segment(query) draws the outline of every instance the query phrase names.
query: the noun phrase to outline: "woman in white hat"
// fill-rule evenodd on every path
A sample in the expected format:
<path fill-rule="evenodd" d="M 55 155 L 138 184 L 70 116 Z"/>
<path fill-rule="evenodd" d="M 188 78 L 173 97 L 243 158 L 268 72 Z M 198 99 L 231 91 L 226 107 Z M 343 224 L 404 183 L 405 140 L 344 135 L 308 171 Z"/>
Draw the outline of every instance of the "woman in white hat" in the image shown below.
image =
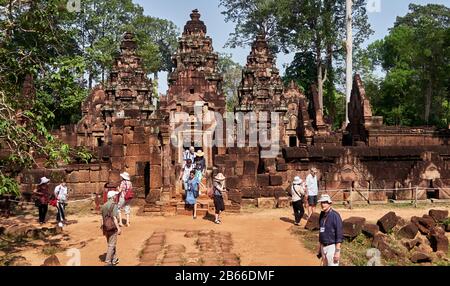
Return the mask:
<path fill-rule="evenodd" d="M 125 212 L 126 218 L 126 226 L 129 227 L 130 225 L 130 221 L 131 209 L 130 204 L 131 200 L 133 197 L 133 193 L 131 179 L 129 173 L 125 172 L 120 174 L 120 176 L 122 180 L 119 187 L 118 186 L 118 191 L 120 195 L 119 198 L 119 224 L 121 227 L 123 226 L 122 221 L 122 212 Z"/>
<path fill-rule="evenodd" d="M 225 177 L 222 173 L 219 173 L 215 178 L 214 176 L 213 189 L 213 197 L 215 209 L 215 223 L 217 224 L 221 224 L 220 215 L 225 209 L 224 201 L 223 196 L 223 192 L 225 192 L 224 183 L 226 178 Z"/>
<path fill-rule="evenodd" d="M 36 190 L 33 191 L 33 193 L 36 197 L 35 203 L 38 208 L 39 212 L 39 222 L 41 225 L 45 223 L 45 221 L 48 209 L 48 205 L 50 200 L 50 195 L 48 183 L 51 181 L 48 178 L 44 177 L 42 177 L 38 186 Z"/>
<path fill-rule="evenodd" d="M 301 219 L 302 219 L 305 212 L 304 207 L 305 190 L 305 186 L 303 180 L 298 176 L 294 178 L 294 179 L 289 193 L 292 199 L 292 203 L 294 212 L 295 221 L 295 225 L 300 225 Z"/>

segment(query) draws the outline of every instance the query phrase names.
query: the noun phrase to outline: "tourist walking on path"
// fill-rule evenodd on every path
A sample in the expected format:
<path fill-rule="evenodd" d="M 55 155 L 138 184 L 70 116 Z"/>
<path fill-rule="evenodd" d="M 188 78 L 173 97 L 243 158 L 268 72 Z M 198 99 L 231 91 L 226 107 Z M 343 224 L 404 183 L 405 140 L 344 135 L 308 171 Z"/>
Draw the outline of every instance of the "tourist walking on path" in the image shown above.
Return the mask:
<path fill-rule="evenodd" d="M 57 203 L 56 208 L 57 206 L 57 215 L 56 219 L 59 227 L 64 227 L 65 222 L 66 224 L 65 209 L 67 204 L 68 196 L 68 189 L 65 181 L 64 180 L 55 188 L 54 192 L 55 198 L 56 196 Z"/>
<path fill-rule="evenodd" d="M 318 202 L 318 185 L 317 174 L 317 170 L 316 168 L 312 168 L 306 179 L 307 194 L 308 214 L 308 219 L 314 212 Z"/>
<path fill-rule="evenodd" d="M 130 225 L 131 208 L 130 203 L 133 196 L 132 184 L 131 181 L 130 176 L 127 172 L 123 172 L 125 173 L 120 174 L 122 180 L 118 190 L 120 195 L 119 196 L 119 224 L 121 227 L 123 226 L 122 221 L 122 213 L 124 212 L 126 216 L 126 226 L 129 227 Z"/>
<path fill-rule="evenodd" d="M 119 261 L 117 254 L 116 248 L 118 237 L 121 233 L 121 229 L 118 220 L 118 207 L 115 201 L 115 197 L 120 194 L 114 191 L 110 191 L 107 195 L 108 201 L 102 206 L 101 213 L 102 213 L 101 226 L 103 233 L 107 240 L 107 251 L 105 261 L 106 265 L 118 265 Z"/>
<path fill-rule="evenodd" d="M 39 223 L 44 225 L 46 217 L 48 209 L 48 205 L 50 200 L 50 195 L 48 183 L 51 181 L 48 178 L 44 177 L 40 179 L 40 182 L 36 190 L 33 191 L 33 193 L 36 197 L 35 203 L 38 208 L 39 214 Z"/>
<path fill-rule="evenodd" d="M 203 151 L 199 150 L 196 154 L 195 162 L 195 166 L 194 168 L 196 172 L 196 176 L 199 182 L 200 186 L 200 194 L 202 193 L 201 189 L 205 189 L 205 187 L 202 181 L 205 175 L 206 169 L 206 162 L 205 160 Z"/>
<path fill-rule="evenodd" d="M 290 193 L 292 199 L 292 203 L 294 212 L 295 221 L 295 225 L 300 225 L 301 220 L 303 217 L 305 212 L 304 207 L 305 189 L 303 180 L 299 177 L 298 176 L 294 178 L 291 188 Z"/>
<path fill-rule="evenodd" d="M 190 162 L 194 162 L 194 161 L 196 157 L 195 148 L 191 146 L 188 150 L 185 151 L 183 157 L 184 157 L 183 160 L 186 161 L 189 159 L 192 161 Z"/>
<path fill-rule="evenodd" d="M 318 257 L 322 257 L 323 266 L 339 266 L 339 263 L 341 255 L 341 245 L 343 241 L 343 225 L 341 217 L 332 207 L 332 201 L 329 195 L 322 195 L 319 201 L 321 203 L 322 211 L 320 215 L 319 222 L 320 226 L 319 241 L 319 253 Z"/>
<path fill-rule="evenodd" d="M 190 177 L 187 184 L 186 196 L 186 200 L 185 201 L 187 205 L 193 206 L 193 219 L 197 219 L 197 199 L 199 195 L 199 182 L 197 178 L 196 177 L 196 173 L 193 169 L 190 173 Z"/>
<path fill-rule="evenodd" d="M 223 197 L 223 193 L 226 191 L 224 185 L 225 180 L 225 176 L 221 173 L 220 173 L 214 178 L 213 187 L 213 197 L 215 209 L 215 223 L 217 224 L 221 224 L 220 215 L 225 209 L 224 201 Z"/>
<path fill-rule="evenodd" d="M 185 192 L 188 190 L 188 183 L 190 176 L 191 171 L 195 170 L 194 169 L 194 165 L 191 163 L 194 162 L 190 159 L 187 159 L 185 164 L 182 168 L 180 175 L 180 179 L 183 183 L 183 185 Z"/>

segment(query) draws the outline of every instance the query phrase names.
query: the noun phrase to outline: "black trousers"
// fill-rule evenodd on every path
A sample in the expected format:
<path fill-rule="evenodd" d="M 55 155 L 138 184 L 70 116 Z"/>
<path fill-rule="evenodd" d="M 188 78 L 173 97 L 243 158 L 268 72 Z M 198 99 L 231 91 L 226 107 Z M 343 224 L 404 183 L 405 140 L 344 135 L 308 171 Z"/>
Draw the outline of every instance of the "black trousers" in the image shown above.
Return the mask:
<path fill-rule="evenodd" d="M 56 218 L 58 222 L 62 222 L 65 221 L 65 204 L 63 203 L 59 203 L 58 201 L 57 206 L 57 212 L 58 210 Z"/>
<path fill-rule="evenodd" d="M 296 223 L 300 223 L 300 222 L 303 217 L 305 211 L 304 209 L 303 202 L 302 200 L 298 200 L 300 201 L 293 202 L 293 208 L 294 212 L 295 220 Z"/>
<path fill-rule="evenodd" d="M 44 223 L 45 221 L 46 216 L 47 214 L 48 208 L 48 204 L 41 204 L 38 206 L 39 214 L 39 222 Z"/>

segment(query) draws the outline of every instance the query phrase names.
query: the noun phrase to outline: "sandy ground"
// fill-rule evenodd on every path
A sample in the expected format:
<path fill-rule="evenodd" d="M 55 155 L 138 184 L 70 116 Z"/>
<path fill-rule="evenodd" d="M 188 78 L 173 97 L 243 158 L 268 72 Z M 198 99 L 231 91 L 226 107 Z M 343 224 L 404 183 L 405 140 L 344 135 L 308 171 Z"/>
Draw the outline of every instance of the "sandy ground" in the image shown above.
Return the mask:
<path fill-rule="evenodd" d="M 213 230 L 232 233 L 233 243 L 233 252 L 239 256 L 243 266 L 318 266 L 319 262 L 313 253 L 307 250 L 298 238 L 292 235 L 290 231 L 293 226 L 293 215 L 291 209 L 255 210 L 245 210 L 240 214 L 224 214 L 222 225 L 217 225 L 206 219 L 199 219 L 195 220 L 187 216 L 161 217 L 152 217 L 132 216 L 132 225 L 124 230 L 118 241 L 117 249 L 120 260 L 120 265 L 125 266 L 139 265 L 139 254 L 143 247 L 145 241 L 151 236 L 154 231 L 193 230 Z M 106 251 L 106 242 L 100 231 L 100 221 L 98 216 L 86 216 L 78 218 L 68 218 L 75 219 L 79 222 L 66 227 L 63 232 L 69 235 L 71 243 L 80 250 L 81 266 L 104 266 L 102 260 Z M 372 208 L 356 208 L 352 210 L 337 208 L 343 219 L 353 216 L 361 216 L 366 218 L 368 222 L 375 222 L 390 210 L 385 207 L 376 207 Z M 39 249 L 30 249 L 21 254 L 33 265 L 41 265 L 46 257 Z M 429 211 L 428 207 L 416 209 L 412 208 L 397 208 L 393 210 L 400 216 L 407 219 L 415 215 L 421 216 Z M 61 264 L 66 265 L 70 259 L 65 252 L 57 254 Z M 440 207 L 440 209 L 448 209 L 448 207 Z M 305 225 L 304 219 L 301 226 Z"/>

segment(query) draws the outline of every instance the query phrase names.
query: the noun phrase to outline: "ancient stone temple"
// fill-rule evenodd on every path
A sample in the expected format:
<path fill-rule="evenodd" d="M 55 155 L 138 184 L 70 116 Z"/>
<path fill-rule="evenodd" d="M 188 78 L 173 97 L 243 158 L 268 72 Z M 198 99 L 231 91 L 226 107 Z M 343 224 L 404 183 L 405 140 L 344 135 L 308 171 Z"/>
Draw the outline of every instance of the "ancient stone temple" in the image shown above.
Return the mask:
<path fill-rule="evenodd" d="M 253 44 L 242 74 L 242 81 L 238 91 L 239 103 L 236 109 L 233 130 L 237 130 L 236 126 L 249 124 L 251 116 L 256 116 L 257 128 L 272 126 L 272 112 L 279 116 L 278 129 L 270 131 L 267 137 L 258 141 L 278 146 L 272 157 L 263 155 L 268 148 L 261 145 L 251 146 L 247 139 L 254 131 L 245 128 L 245 144 L 214 144 L 225 138 L 236 139 L 236 134 L 225 134 L 221 127 L 229 124 L 223 117 L 225 110 L 225 98 L 222 89 L 222 77 L 217 68 L 218 54 L 214 52 L 211 38 L 207 36 L 207 29 L 198 11 L 194 10 L 184 28 L 177 51 L 173 56 L 175 67 L 168 77 L 169 90 L 154 106 L 153 87 L 136 52 L 138 48 L 133 34 L 126 33 L 120 46 L 120 52 L 105 84 L 95 87 L 82 106 L 83 119 L 75 126 L 64 126 L 54 134 L 73 147 L 82 146 L 91 150 L 95 157 L 89 164 L 72 164 L 52 170 L 38 168 L 24 173 L 21 178 L 22 191 L 30 191 L 44 174 L 58 183 L 58 178 L 65 177 L 69 185 L 75 192 L 71 197 L 84 197 L 103 192 L 106 184 L 118 184 L 120 172 L 129 172 L 139 198 L 145 201 L 144 214 L 187 214 L 183 200 L 184 192 L 178 179 L 183 162 L 183 152 L 190 146 L 204 150 L 207 168 L 204 184 L 209 189 L 212 176 L 221 171 L 226 177 L 226 207 L 228 211 L 239 211 L 242 206 L 283 207 L 289 204 L 285 194 L 295 176 L 306 177 L 312 167 L 318 168 L 320 191 L 329 193 L 336 202 L 347 201 L 386 202 L 390 199 L 403 200 L 424 199 L 450 199 L 450 130 L 440 130 L 430 127 L 402 127 L 384 126 L 382 117 L 375 116 L 359 75 L 355 76 L 349 112 L 350 124 L 344 129 L 333 132 L 330 124 L 325 122 L 318 104 L 317 88 L 311 87 L 312 97 L 308 99 L 294 81 L 284 86 L 264 35 L 258 36 Z M 213 207 L 211 200 L 203 194 L 199 200 L 199 216 Z"/>

